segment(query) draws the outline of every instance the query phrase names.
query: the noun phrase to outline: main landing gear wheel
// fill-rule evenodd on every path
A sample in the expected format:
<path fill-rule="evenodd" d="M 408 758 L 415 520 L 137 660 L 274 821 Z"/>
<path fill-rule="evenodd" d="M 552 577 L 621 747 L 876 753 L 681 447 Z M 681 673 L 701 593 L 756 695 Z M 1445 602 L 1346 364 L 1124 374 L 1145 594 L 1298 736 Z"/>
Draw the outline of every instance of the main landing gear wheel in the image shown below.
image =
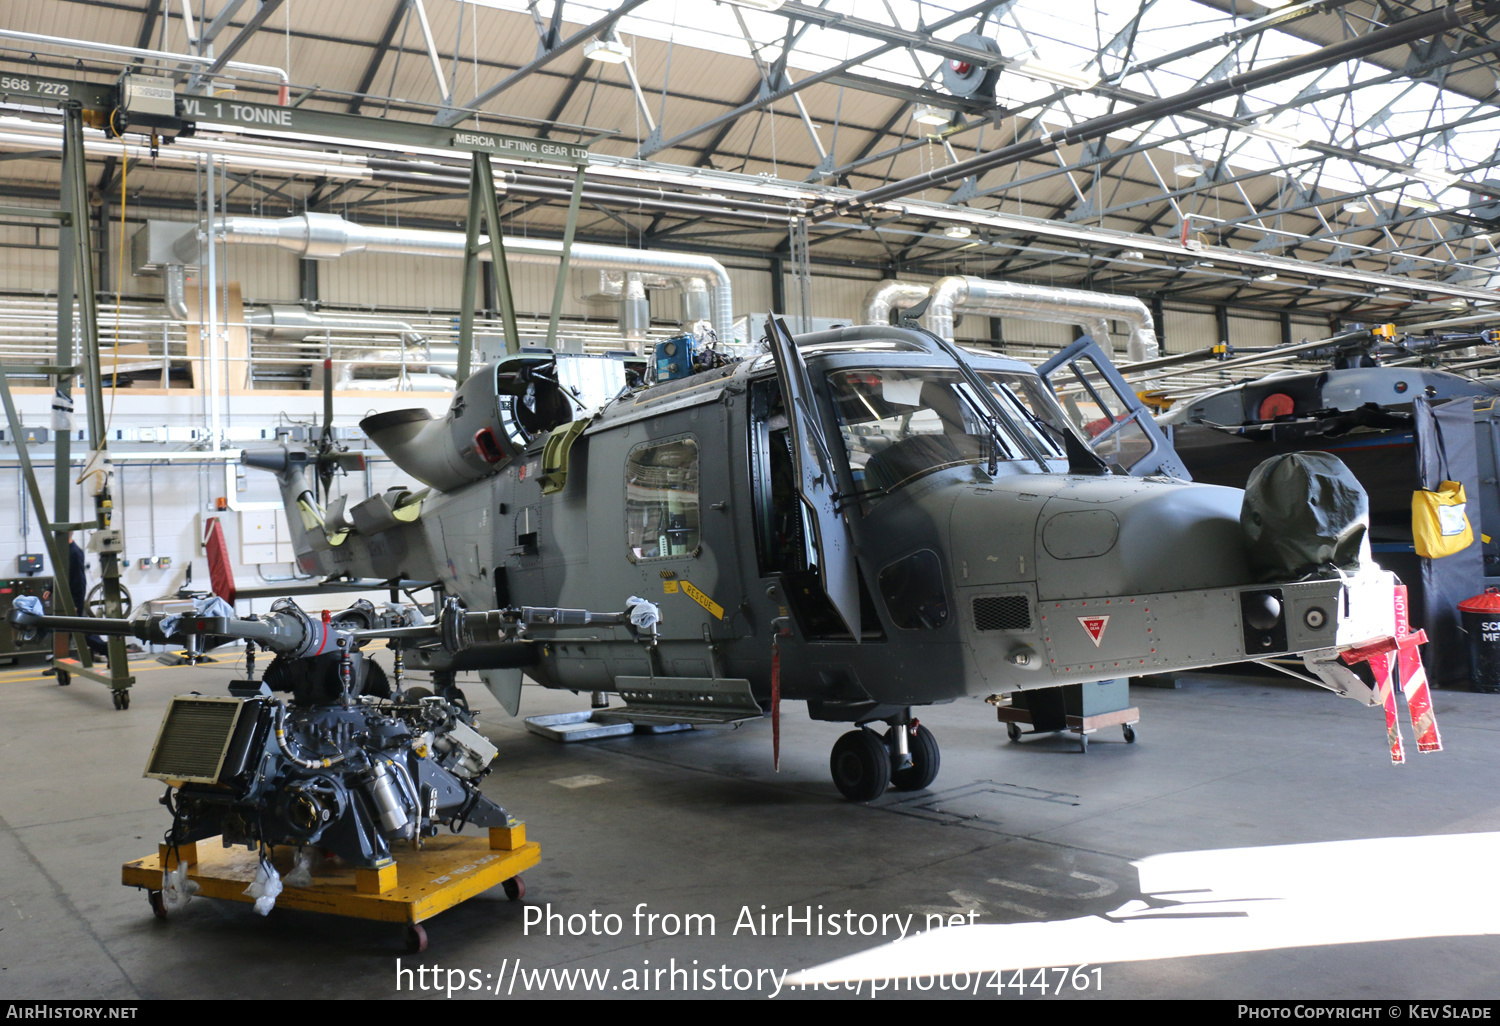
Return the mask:
<path fill-rule="evenodd" d="M 882 738 L 871 730 L 860 728 L 842 735 L 833 747 L 830 762 L 830 769 L 835 785 L 847 800 L 858 802 L 871 801 L 884 793 L 891 781 L 891 756 Z"/>
<path fill-rule="evenodd" d="M 938 745 L 932 732 L 924 726 L 918 724 L 914 733 L 904 726 L 892 726 L 886 733 L 884 741 L 893 760 L 896 749 L 896 730 L 907 729 L 911 765 L 904 769 L 893 769 L 891 773 L 891 786 L 898 790 L 907 791 L 921 790 L 931 785 L 938 773 L 940 766 L 940 754 Z"/>
<path fill-rule="evenodd" d="M 504 892 L 509 900 L 516 901 L 523 899 L 526 893 L 526 889 L 524 881 L 519 875 L 510 879 L 503 881 L 502 885 Z"/>

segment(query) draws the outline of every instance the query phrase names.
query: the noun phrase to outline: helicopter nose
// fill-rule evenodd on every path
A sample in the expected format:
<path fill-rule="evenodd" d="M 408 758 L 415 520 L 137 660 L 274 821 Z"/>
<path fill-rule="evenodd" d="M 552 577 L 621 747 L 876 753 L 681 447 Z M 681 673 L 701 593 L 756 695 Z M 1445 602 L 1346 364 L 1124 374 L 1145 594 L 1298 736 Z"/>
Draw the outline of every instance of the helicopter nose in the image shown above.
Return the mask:
<path fill-rule="evenodd" d="M 1240 517 L 1242 493 L 1236 489 L 1212 486 L 1141 482 L 1150 486 L 1120 495 L 1116 486 L 1074 488 L 1050 498 L 1038 518 L 1037 584 L 1039 598 L 1083 598 L 1203 589 L 1251 583 L 1254 579 L 1247 557 Z"/>

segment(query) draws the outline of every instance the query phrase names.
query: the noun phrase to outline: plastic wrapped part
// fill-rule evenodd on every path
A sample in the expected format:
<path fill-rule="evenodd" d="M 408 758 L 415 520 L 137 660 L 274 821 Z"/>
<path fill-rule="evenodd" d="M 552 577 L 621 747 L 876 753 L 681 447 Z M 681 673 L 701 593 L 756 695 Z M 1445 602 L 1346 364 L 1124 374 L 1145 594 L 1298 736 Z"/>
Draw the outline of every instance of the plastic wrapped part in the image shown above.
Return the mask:
<path fill-rule="evenodd" d="M 299 848 L 294 859 L 294 866 L 283 879 L 286 886 L 296 888 L 307 888 L 313 885 L 311 870 L 313 854 L 310 848 Z"/>
<path fill-rule="evenodd" d="M 188 864 L 180 861 L 175 868 L 163 871 L 161 892 L 163 904 L 168 911 L 174 911 L 186 905 L 194 894 L 198 893 L 201 887 L 187 876 Z"/>
<path fill-rule="evenodd" d="M 1335 567 L 1341 570 L 1355 570 L 1366 556 L 1369 513 L 1368 494 L 1341 460 L 1326 452 L 1299 452 L 1279 455 L 1263 461 L 1252 473 L 1246 487 L 1240 517 L 1251 565 L 1260 580 L 1302 578 Z"/>
<path fill-rule="evenodd" d="M 46 615 L 41 599 L 35 596 L 25 595 L 20 595 L 15 597 L 12 603 L 12 610 L 35 616 Z M 35 629 L 25 629 L 18 627 L 15 629 L 20 640 L 24 642 L 33 640 L 39 632 Z"/>
<path fill-rule="evenodd" d="M 243 893 L 254 899 L 254 910 L 264 917 L 269 914 L 283 888 L 282 881 L 279 873 L 269 861 L 263 857 L 259 862 L 255 876 Z"/>
<path fill-rule="evenodd" d="M 653 634 L 660 621 L 660 611 L 657 605 L 637 596 L 632 596 L 628 598 L 626 606 L 632 626 L 642 633 Z"/>

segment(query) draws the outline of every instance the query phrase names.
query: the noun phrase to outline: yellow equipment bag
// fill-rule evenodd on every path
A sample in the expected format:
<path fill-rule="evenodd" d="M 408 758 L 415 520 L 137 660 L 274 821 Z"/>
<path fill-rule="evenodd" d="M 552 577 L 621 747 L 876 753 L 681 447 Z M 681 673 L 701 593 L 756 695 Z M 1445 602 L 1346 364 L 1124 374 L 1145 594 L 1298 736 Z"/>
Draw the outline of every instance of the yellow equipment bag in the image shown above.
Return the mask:
<path fill-rule="evenodd" d="M 1425 558 L 1438 558 L 1459 552 L 1471 545 L 1474 539 L 1472 528 L 1466 515 L 1466 496 L 1463 484 L 1453 481 L 1441 481 L 1436 491 L 1418 490 L 1414 492 L 1412 502 L 1412 521 L 1415 552 Z"/>

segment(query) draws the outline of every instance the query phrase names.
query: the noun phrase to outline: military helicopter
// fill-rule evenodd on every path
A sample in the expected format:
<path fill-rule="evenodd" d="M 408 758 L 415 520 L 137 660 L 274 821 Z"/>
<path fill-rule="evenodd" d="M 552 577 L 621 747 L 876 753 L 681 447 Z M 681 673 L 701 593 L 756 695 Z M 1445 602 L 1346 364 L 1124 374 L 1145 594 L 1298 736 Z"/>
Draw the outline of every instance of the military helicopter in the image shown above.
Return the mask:
<path fill-rule="evenodd" d="M 416 482 L 354 503 L 319 501 L 337 467 L 360 459 L 328 442 L 245 451 L 242 462 L 277 474 L 301 569 L 333 577 L 434 582 L 442 607 L 660 608 L 647 645 L 629 625 L 523 633 L 467 647 L 412 643 L 405 666 L 430 671 L 438 694 L 453 694 L 456 673 L 474 670 L 511 715 L 518 713 L 523 674 L 548 687 L 615 694 L 625 702 L 609 711 L 633 722 L 736 723 L 802 700 L 813 718 L 855 725 L 835 743 L 830 766 L 837 788 L 852 801 L 932 784 L 940 765 L 939 745 L 913 710 L 956 699 L 1288 655 L 1302 657 L 1313 682 L 1372 705 L 1377 699 L 1337 658 L 1352 646 L 1394 636 L 1393 577 L 1370 561 L 1358 518 L 1338 528 L 1364 555 L 1341 566 L 1271 567 L 1244 541 L 1241 490 L 1194 483 L 1101 348 L 1085 337 L 1041 367 L 957 346 L 916 326 L 858 326 L 794 336 L 774 317 L 760 348 L 734 350 L 690 335 L 659 344 L 641 376 L 623 360 L 526 350 L 486 364 L 456 387 L 444 417 L 419 409 L 379 412 L 360 422 L 367 437 Z"/>

